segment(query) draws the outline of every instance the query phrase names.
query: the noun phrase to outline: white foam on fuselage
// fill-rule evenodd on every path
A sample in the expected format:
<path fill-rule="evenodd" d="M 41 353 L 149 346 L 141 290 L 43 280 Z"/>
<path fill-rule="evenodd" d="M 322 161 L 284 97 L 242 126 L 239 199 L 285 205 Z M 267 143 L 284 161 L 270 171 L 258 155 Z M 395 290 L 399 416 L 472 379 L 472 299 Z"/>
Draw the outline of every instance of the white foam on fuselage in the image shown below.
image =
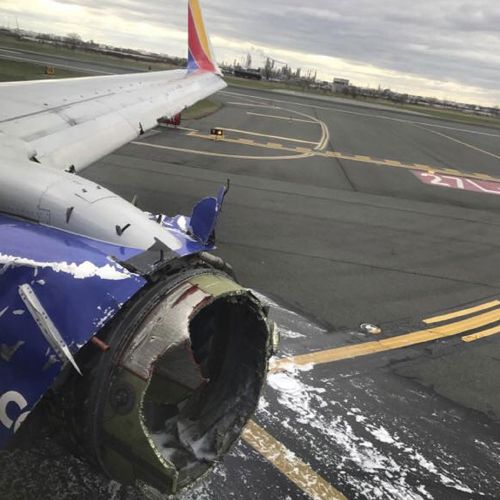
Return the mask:
<path fill-rule="evenodd" d="M 123 280 L 132 276 L 124 269 L 118 269 L 114 266 L 109 264 L 99 267 L 88 261 L 86 261 L 80 264 L 64 262 L 42 262 L 15 256 L 0 254 L 0 265 L 5 264 L 9 264 L 15 266 L 20 266 L 36 268 L 49 268 L 55 272 L 60 272 L 70 274 L 76 279 L 85 279 L 94 277 L 98 277 L 105 280 Z"/>

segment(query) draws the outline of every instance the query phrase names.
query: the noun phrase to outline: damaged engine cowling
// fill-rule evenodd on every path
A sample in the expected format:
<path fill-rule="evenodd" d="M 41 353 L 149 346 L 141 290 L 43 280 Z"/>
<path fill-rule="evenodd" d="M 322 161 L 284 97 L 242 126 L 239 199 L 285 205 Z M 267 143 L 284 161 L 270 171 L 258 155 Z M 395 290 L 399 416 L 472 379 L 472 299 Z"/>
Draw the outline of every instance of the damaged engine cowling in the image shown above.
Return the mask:
<path fill-rule="evenodd" d="M 79 353 L 78 362 L 84 374 L 82 378 L 73 374 L 61 394 L 65 414 L 71 413 L 71 432 L 84 452 L 112 478 L 124 483 L 141 480 L 164 492 L 173 493 L 195 481 L 230 449 L 256 408 L 266 374 L 267 364 L 275 342 L 264 308 L 251 292 L 243 288 L 223 272 L 204 268 L 171 277 L 163 276 L 135 297 L 99 335 L 102 352 L 92 342 Z M 73 390 L 68 390 L 68 383 L 75 385 Z"/>

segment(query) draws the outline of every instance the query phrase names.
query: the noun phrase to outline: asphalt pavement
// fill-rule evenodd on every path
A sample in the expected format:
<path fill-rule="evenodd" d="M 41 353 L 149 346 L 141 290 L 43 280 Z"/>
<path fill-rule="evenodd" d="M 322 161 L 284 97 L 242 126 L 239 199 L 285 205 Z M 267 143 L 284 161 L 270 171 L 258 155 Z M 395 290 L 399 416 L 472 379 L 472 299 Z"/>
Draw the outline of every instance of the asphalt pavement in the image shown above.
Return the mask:
<path fill-rule="evenodd" d="M 495 301 L 499 294 L 500 190 L 495 194 L 500 167 L 500 130 L 435 119 L 402 112 L 280 94 L 230 88 L 218 95 L 225 105 L 218 113 L 175 129 L 159 129 L 88 169 L 84 174 L 129 198 L 138 195 L 143 207 L 151 212 L 188 213 L 195 200 L 214 192 L 228 178 L 232 183 L 218 231 L 219 254 L 232 263 L 241 281 L 317 326 L 298 328 L 301 342 L 283 337 L 283 357 L 395 338 L 429 328 L 422 320 L 446 311 L 467 311 L 435 324 L 456 334 L 364 356 L 317 364 L 314 356 L 305 371 L 294 367 L 272 376 L 256 421 L 347 498 L 494 498 L 500 491 L 498 465 L 500 404 L 499 399 L 500 340 L 493 334 L 468 343 L 461 337 L 497 327 L 500 318 Z M 220 474 L 230 476 L 221 489 L 220 477 L 202 491 L 210 498 L 299 498 L 304 491 L 254 454 L 239 450 Z M 377 336 L 361 331 L 360 323 L 377 324 L 383 333 Z M 224 140 L 213 140 L 208 131 L 215 126 L 225 130 Z M 469 307 L 492 303 L 485 313 L 467 313 Z M 259 485 L 259 490 L 244 488 L 241 482 Z"/>
<path fill-rule="evenodd" d="M 181 494 L 184 499 L 268 498 L 439 499 L 499 498 L 500 492 L 500 300 L 500 129 L 469 125 L 384 108 L 229 87 L 217 95 L 224 107 L 204 119 L 184 122 L 180 128 L 158 128 L 85 170 L 82 174 L 131 200 L 137 194 L 141 208 L 154 213 L 188 213 L 198 198 L 214 194 L 230 178 L 230 189 L 217 231 L 218 253 L 232 264 L 240 281 L 263 295 L 283 335 L 279 362 L 275 361 L 255 419 L 234 451 L 191 491 Z M 29 450 L 0 454 L 0 464 L 7 473 L 0 490 L 21 492 L 17 498 L 83 498 L 161 498 L 145 488 L 119 488 L 45 438 Z M 224 128 L 224 139 L 215 140 L 209 133 L 212 127 Z M 361 327 L 366 322 L 381 330 Z M 45 473 L 50 479 L 39 486 Z"/>

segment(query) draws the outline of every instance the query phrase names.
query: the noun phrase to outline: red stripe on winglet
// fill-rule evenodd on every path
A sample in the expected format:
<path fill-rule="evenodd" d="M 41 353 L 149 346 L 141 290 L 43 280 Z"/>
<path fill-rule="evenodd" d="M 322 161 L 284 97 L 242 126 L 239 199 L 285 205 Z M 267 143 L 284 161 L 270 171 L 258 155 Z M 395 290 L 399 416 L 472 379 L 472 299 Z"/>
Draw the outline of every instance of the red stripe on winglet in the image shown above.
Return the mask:
<path fill-rule="evenodd" d="M 188 19 L 189 43 L 189 49 L 192 55 L 200 69 L 205 71 L 216 72 L 215 66 L 210 60 L 207 55 L 204 51 L 200 42 L 196 28 L 191 11 L 189 8 Z"/>

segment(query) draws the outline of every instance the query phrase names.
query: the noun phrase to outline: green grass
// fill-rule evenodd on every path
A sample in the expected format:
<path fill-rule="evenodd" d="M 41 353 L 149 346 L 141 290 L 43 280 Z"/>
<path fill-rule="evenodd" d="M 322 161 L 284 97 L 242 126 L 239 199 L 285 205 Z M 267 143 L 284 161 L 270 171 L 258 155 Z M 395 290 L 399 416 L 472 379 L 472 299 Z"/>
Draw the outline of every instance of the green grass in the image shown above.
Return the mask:
<path fill-rule="evenodd" d="M 284 82 L 274 82 L 250 80 L 228 76 L 224 79 L 230 84 L 238 87 L 257 90 L 282 90 L 303 92 L 312 96 L 317 95 L 378 104 L 394 109 L 408 110 L 418 112 L 429 116 L 462 123 L 484 125 L 500 129 L 500 118 L 483 117 L 452 110 L 443 110 L 413 105 L 395 103 L 381 99 L 358 97 L 354 100 L 352 97 L 325 91 L 309 89 L 299 85 L 288 84 Z M 2 34 L 0 38 L 0 47 L 30 51 L 38 53 L 68 58 L 72 59 L 140 70 L 164 70 L 176 68 L 176 66 L 164 63 L 151 63 L 140 61 L 130 57 L 119 57 L 94 53 L 79 49 L 72 49 L 65 47 L 59 47 L 27 40 L 22 40 Z M 43 74 L 43 67 L 35 64 L 11 62 L 7 62 L 9 67 L 5 68 L 3 60 L 0 64 L 0 81 L 52 78 Z M 55 78 L 82 76 L 86 73 L 56 68 Z"/>
<path fill-rule="evenodd" d="M 5 35 L 0 35 L 0 48 L 16 49 L 72 59 L 88 62 L 93 62 L 103 64 L 108 64 L 113 66 L 131 68 L 139 70 L 166 70 L 176 68 L 173 64 L 140 61 L 130 57 L 120 57 L 96 53 L 79 49 L 73 49 L 66 47 L 60 47 L 44 43 L 39 43 L 27 40 L 21 40 Z"/>
<path fill-rule="evenodd" d="M 286 82 L 275 82 L 263 80 L 254 80 L 229 76 L 224 76 L 224 79 L 228 84 L 244 88 L 259 90 L 265 89 L 270 90 L 276 89 L 281 90 L 308 91 L 305 87 L 284 83 Z M 319 94 L 321 92 L 314 92 L 315 94 Z M 314 91 L 309 90 L 310 94 Z"/>
<path fill-rule="evenodd" d="M 483 117 L 452 110 L 443 110 L 407 104 L 395 103 L 381 99 L 358 97 L 354 99 L 350 96 L 318 90 L 309 89 L 305 87 L 281 82 L 257 81 L 228 76 L 224 79 L 231 85 L 243 88 L 257 90 L 282 90 L 303 92 L 312 96 L 332 97 L 382 105 L 390 109 L 394 109 L 414 111 L 428 116 L 462 123 L 488 126 L 500 129 L 500 119 L 491 117 Z M 165 63 L 151 63 L 140 61 L 130 57 L 118 57 L 62 47 L 25 40 L 21 40 L 5 35 L 0 35 L 0 47 L 18 49 L 94 63 L 141 70 L 165 70 L 176 67 Z M 0 81 L 7 81 L 58 78 L 77 77 L 91 74 L 83 71 L 75 71 L 56 68 L 56 75 L 51 77 L 44 74 L 44 66 L 30 63 L 15 62 L 0 60 Z M 197 119 L 217 111 L 222 105 L 216 101 L 202 101 L 189 110 L 183 115 L 187 119 Z"/>
<path fill-rule="evenodd" d="M 200 101 L 186 110 L 186 111 L 182 113 L 182 120 L 195 120 L 203 118 L 221 109 L 222 105 L 221 101 L 210 99 L 205 99 Z"/>
<path fill-rule="evenodd" d="M 473 115 L 458 111 L 434 109 L 411 105 L 396 105 L 401 108 L 419 112 L 431 116 L 451 121 L 458 121 L 464 123 L 485 125 L 500 129 L 500 118 Z"/>
<path fill-rule="evenodd" d="M 38 80 L 43 79 L 51 79 L 77 77 L 85 76 L 80 72 L 76 72 L 56 68 L 55 75 L 51 76 L 45 75 L 45 66 L 29 63 L 10 61 L 0 59 L 0 82 L 13 81 Z"/>

